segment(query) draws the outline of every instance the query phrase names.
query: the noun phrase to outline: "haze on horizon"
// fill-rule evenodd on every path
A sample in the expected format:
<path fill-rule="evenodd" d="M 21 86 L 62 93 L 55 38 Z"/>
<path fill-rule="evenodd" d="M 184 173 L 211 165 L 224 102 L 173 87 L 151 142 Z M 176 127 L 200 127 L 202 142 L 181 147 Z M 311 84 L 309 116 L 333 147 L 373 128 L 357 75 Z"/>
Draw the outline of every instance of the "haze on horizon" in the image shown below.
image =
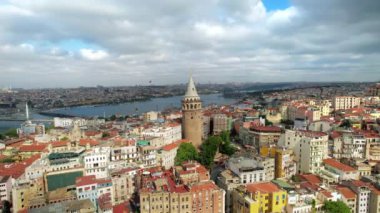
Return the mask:
<path fill-rule="evenodd" d="M 185 83 L 191 71 L 198 83 L 253 82 L 334 81 L 380 81 L 380 0 L 359 1 L 355 0 L 247 0 L 233 1 L 227 0 L 191 1 L 183 0 L 143 1 L 121 0 L 99 1 L 87 0 L 76 1 L 58 0 L 8 0 L 0 2 L 0 88 L 7 86 L 27 88 L 71 87 L 100 85 L 107 86 L 146 84 L 150 81 L 156 85 Z"/>

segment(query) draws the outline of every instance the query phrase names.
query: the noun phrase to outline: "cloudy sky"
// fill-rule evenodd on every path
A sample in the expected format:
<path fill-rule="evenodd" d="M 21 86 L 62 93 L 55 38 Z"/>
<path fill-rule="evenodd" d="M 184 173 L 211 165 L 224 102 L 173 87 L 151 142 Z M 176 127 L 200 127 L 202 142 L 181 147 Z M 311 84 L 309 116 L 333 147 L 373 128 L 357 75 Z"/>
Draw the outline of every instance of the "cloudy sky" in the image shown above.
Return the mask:
<path fill-rule="evenodd" d="M 0 0 L 0 87 L 8 86 L 29 88 L 48 87 L 70 87 L 104 85 L 124 85 L 149 84 L 150 79 L 155 84 L 174 84 L 186 82 L 191 71 L 196 81 L 201 83 L 307 81 L 369 81 L 380 80 L 380 0 L 374 0 L 232 0 L 145 0 L 141 1 L 129 0 L 74 0 Z"/>

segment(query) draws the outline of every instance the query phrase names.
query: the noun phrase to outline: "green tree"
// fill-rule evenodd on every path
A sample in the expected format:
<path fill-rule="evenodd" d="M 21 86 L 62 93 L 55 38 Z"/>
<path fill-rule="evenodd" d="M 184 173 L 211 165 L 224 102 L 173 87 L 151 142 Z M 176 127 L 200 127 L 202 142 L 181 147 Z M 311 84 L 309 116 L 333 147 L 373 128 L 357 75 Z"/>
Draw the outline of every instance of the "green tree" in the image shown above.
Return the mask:
<path fill-rule="evenodd" d="M 220 136 L 222 142 L 220 146 L 220 151 L 222 154 L 226 154 L 226 155 L 230 156 L 234 154 L 236 150 L 231 143 L 230 136 L 230 132 L 226 131 L 223 131 Z"/>
<path fill-rule="evenodd" d="M 198 153 L 195 147 L 190 143 L 181 143 L 179 149 L 178 147 L 177 153 L 175 159 L 175 165 L 180 165 L 184 162 L 190 160 L 197 160 L 198 158 Z"/>
<path fill-rule="evenodd" d="M 350 209 L 344 202 L 340 201 L 335 201 L 337 202 L 331 201 L 326 201 L 323 206 L 322 209 L 327 213 L 350 213 L 351 211 Z"/>
<path fill-rule="evenodd" d="M 110 136 L 111 135 L 107 132 L 103 132 L 102 134 L 102 138 L 105 138 Z"/>
<path fill-rule="evenodd" d="M 6 139 L 4 138 L 6 137 L 2 134 L 0 134 L 0 140 Z"/>
<path fill-rule="evenodd" d="M 352 126 L 352 122 L 350 120 L 346 119 L 345 120 L 344 119 L 340 125 L 340 127 L 343 127 L 347 129 L 347 128 L 351 128 Z"/>
<path fill-rule="evenodd" d="M 2 163 L 11 163 L 15 162 L 15 160 L 11 158 L 5 158 L 1 160 L 0 161 Z"/>
<path fill-rule="evenodd" d="M 11 211 L 10 212 L 11 206 L 11 205 L 9 201 L 5 200 L 3 200 L 2 202 L 3 210 L 2 208 L 2 213 L 10 213 Z"/>
<path fill-rule="evenodd" d="M 17 130 L 18 129 L 13 128 L 8 130 L 4 133 L 5 136 L 12 137 L 18 137 Z"/>
<path fill-rule="evenodd" d="M 117 115 L 112 115 L 110 118 L 111 121 L 115 121 L 117 117 L 115 116 Z"/>
<path fill-rule="evenodd" d="M 210 136 L 201 146 L 201 151 L 199 156 L 199 160 L 201 164 L 202 164 L 208 168 L 212 165 L 214 158 L 218 150 L 218 149 L 222 143 L 223 142 L 220 136 Z"/>
<path fill-rule="evenodd" d="M 69 138 L 65 136 L 66 137 L 63 137 L 59 140 L 64 141 L 68 141 L 69 139 Z"/>
<path fill-rule="evenodd" d="M 314 198 L 312 201 L 312 213 L 315 213 L 316 211 L 316 201 Z"/>

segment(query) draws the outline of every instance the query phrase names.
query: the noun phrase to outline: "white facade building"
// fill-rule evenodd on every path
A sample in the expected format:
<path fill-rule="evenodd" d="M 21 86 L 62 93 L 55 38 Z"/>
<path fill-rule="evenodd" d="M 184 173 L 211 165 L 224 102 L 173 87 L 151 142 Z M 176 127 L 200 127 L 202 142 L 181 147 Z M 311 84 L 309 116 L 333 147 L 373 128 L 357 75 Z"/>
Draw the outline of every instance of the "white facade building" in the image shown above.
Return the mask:
<path fill-rule="evenodd" d="M 98 178 L 104 178 L 108 177 L 109 172 L 108 171 L 108 164 L 110 161 L 110 148 L 108 147 L 103 147 L 101 148 L 95 148 L 93 151 L 86 154 L 83 159 L 85 170 L 85 174 L 86 176 L 91 175 L 95 175 L 97 179 Z"/>
<path fill-rule="evenodd" d="M 303 131 L 299 130 L 299 131 L 286 130 L 284 138 L 282 145 L 290 148 L 294 151 L 298 169 L 298 173 L 317 173 L 321 169 L 322 165 L 323 159 L 327 158 L 328 154 L 328 134 L 321 132 Z"/>
<path fill-rule="evenodd" d="M 166 169 L 170 169 L 170 168 L 174 167 L 175 163 L 175 159 L 180 143 L 176 142 L 175 143 L 169 144 L 163 147 L 159 150 L 157 155 L 158 161 L 159 164 Z"/>
<path fill-rule="evenodd" d="M 9 176 L 0 176 L 0 202 L 6 200 L 10 202 L 12 201 L 11 197 L 12 187 L 12 181 L 11 183 L 12 178 Z"/>
<path fill-rule="evenodd" d="M 333 104 L 334 110 L 348 109 L 356 107 L 360 105 L 360 98 L 352 96 L 338 96 L 333 99 Z"/>
<path fill-rule="evenodd" d="M 230 158 L 228 161 L 227 166 L 235 175 L 239 177 L 240 183 L 246 184 L 247 183 L 270 181 L 266 176 L 266 172 L 268 172 L 264 169 L 264 165 L 261 162 L 251 158 L 243 157 L 239 157 L 235 158 Z M 274 170 L 272 167 L 272 171 L 274 174 Z M 272 180 L 274 175 L 273 175 L 271 180 Z M 273 163 L 274 165 L 274 160 Z"/>
<path fill-rule="evenodd" d="M 106 194 L 110 194 L 111 200 L 113 196 L 112 186 L 112 182 L 111 179 L 96 179 L 94 175 L 89 175 L 91 176 L 87 176 L 79 177 L 76 181 L 76 189 L 77 199 L 79 200 L 90 199 L 93 204 L 98 208 L 98 204 L 97 199 L 101 196 Z"/>
<path fill-rule="evenodd" d="M 142 132 L 142 136 L 147 137 L 157 137 L 162 139 L 163 146 L 177 141 L 182 139 L 182 131 L 181 124 L 176 124 L 178 123 L 174 124 L 170 124 L 162 127 L 155 127 L 148 129 L 147 129 Z"/>

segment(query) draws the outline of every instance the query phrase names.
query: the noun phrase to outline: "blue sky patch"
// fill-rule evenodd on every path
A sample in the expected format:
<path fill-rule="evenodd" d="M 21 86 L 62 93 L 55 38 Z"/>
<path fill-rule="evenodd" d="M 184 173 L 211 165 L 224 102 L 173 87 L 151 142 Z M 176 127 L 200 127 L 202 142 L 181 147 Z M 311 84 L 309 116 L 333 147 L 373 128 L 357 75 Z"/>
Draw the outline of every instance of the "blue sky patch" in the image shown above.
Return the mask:
<path fill-rule="evenodd" d="M 291 6 L 290 0 L 262 0 L 262 1 L 265 6 L 268 12 L 269 11 L 278 10 L 282 10 L 287 8 Z"/>

